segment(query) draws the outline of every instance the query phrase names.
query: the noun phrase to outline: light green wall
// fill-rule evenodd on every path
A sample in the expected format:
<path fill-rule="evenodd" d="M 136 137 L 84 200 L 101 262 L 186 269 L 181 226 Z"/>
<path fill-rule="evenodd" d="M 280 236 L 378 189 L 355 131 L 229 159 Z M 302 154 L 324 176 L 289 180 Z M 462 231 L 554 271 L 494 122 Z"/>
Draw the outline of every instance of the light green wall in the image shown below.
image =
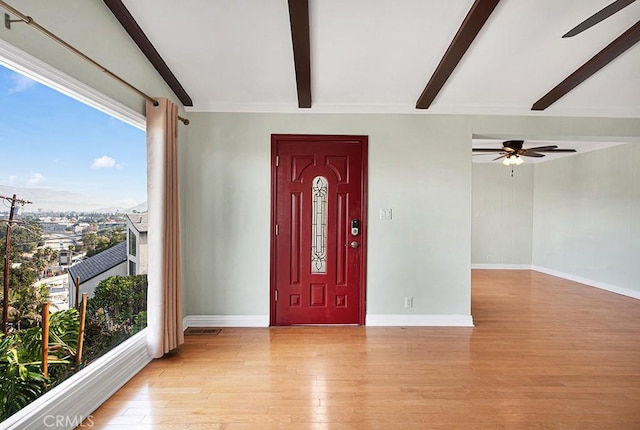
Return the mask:
<path fill-rule="evenodd" d="M 470 297 L 472 170 L 470 147 L 472 135 L 521 136 L 528 138 L 556 137 L 568 139 L 588 133 L 601 139 L 613 137 L 640 140 L 640 123 L 632 120 L 573 118 L 412 115 L 246 114 L 191 113 L 190 140 L 181 147 L 183 161 L 183 221 L 186 246 L 184 251 L 185 283 L 188 287 L 187 310 L 191 315 L 269 315 L 270 137 L 272 133 L 359 134 L 369 135 L 369 212 L 367 314 L 469 315 Z M 518 236 L 529 244 L 514 251 L 514 262 L 530 262 L 531 224 L 531 203 L 523 196 L 514 198 L 514 204 L 526 204 L 528 209 L 514 208 L 508 212 L 528 218 Z M 532 173 L 525 164 L 522 177 L 513 178 L 531 196 Z M 392 208 L 393 221 L 379 221 L 380 208 Z M 414 296 L 414 309 L 404 309 L 404 296 Z M 509 255 L 511 247 L 492 251 Z"/>
<path fill-rule="evenodd" d="M 413 314 L 469 314 L 470 187 L 471 166 L 469 160 L 470 135 L 454 126 L 455 119 L 443 117 L 362 115 L 192 114 L 191 142 L 181 148 L 189 168 L 183 175 L 183 187 L 188 191 L 183 195 L 185 235 L 185 282 L 191 291 L 187 305 L 190 314 L 268 314 L 269 283 L 270 137 L 272 133 L 362 134 L 369 135 L 369 201 L 367 295 L 368 314 L 394 314 L 409 313 L 404 307 L 404 295 L 414 296 Z M 393 221 L 379 221 L 379 208 L 392 208 Z"/>
<path fill-rule="evenodd" d="M 530 266 L 532 259 L 533 193 L 534 165 L 525 163 L 512 169 L 497 163 L 474 163 L 472 179 L 473 198 L 472 209 L 472 265 L 521 265 Z"/>
<path fill-rule="evenodd" d="M 640 197 L 640 144 L 627 144 L 536 165 L 534 193 L 533 265 L 629 290 L 640 292 Z"/>
<path fill-rule="evenodd" d="M 510 170 L 499 164 L 473 164 L 472 264 L 523 265 L 613 289 L 629 290 L 634 297 L 640 290 L 640 266 L 637 261 L 640 254 L 640 143 L 631 143 L 528 166 L 528 172 L 521 169 L 526 165 L 515 167 L 514 178 L 509 178 Z M 511 222 L 516 219 L 522 220 L 518 226 Z"/>

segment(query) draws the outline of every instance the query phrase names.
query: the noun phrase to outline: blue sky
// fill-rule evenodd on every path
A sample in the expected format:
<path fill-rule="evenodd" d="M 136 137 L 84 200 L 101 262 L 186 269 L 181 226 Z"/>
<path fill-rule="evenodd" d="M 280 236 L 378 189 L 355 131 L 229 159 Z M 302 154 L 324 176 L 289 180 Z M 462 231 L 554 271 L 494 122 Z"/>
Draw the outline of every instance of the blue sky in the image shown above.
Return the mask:
<path fill-rule="evenodd" d="M 0 65 L 0 185 L 24 188 L 37 188 L 78 193 L 103 202 L 105 206 L 116 206 L 131 207 L 146 201 L 146 153 L 145 132 Z"/>

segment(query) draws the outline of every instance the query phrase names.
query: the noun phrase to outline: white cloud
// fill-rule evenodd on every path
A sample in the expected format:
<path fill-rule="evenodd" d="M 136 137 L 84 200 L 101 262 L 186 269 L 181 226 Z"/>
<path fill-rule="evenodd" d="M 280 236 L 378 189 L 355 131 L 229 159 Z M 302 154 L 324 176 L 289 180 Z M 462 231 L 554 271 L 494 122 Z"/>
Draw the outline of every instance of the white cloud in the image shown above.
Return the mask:
<path fill-rule="evenodd" d="M 11 185 L 15 184 L 16 180 L 17 180 L 17 176 L 15 175 L 10 175 L 8 179 L 8 183 Z"/>
<path fill-rule="evenodd" d="M 17 73 L 10 75 L 11 84 L 8 90 L 8 94 L 13 94 L 25 91 L 34 86 L 36 82 L 27 77 Z"/>
<path fill-rule="evenodd" d="M 30 186 L 36 185 L 44 181 L 44 179 L 45 179 L 43 175 L 39 173 L 34 173 L 29 179 L 26 183 Z"/>
<path fill-rule="evenodd" d="M 108 156 L 104 155 L 104 156 L 98 158 L 94 160 L 91 166 L 92 169 L 113 168 L 116 167 L 116 160 Z"/>

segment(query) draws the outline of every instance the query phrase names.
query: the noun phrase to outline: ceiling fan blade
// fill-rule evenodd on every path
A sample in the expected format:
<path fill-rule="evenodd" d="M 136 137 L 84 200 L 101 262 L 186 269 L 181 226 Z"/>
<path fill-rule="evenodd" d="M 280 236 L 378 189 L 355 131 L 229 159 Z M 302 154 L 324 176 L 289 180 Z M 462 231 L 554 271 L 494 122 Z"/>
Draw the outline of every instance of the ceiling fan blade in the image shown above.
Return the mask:
<path fill-rule="evenodd" d="M 529 148 L 524 149 L 524 151 L 528 151 L 541 152 L 554 150 L 558 148 L 558 146 L 556 145 L 551 145 L 547 146 L 543 146 L 539 147 Z"/>
<path fill-rule="evenodd" d="M 477 153 L 499 153 L 503 152 L 503 149 L 483 148 L 472 148 L 472 152 Z"/>
<path fill-rule="evenodd" d="M 572 37 L 586 30 L 607 18 L 634 2 L 636 0 L 617 0 L 604 8 L 582 22 L 561 37 L 564 38 Z"/>
<path fill-rule="evenodd" d="M 508 156 L 510 154 L 506 153 L 508 154 L 504 154 L 492 160 L 492 161 L 496 161 L 500 159 Z"/>
<path fill-rule="evenodd" d="M 554 149 L 556 150 L 549 151 L 547 152 L 552 152 L 557 153 L 555 152 L 562 153 L 573 153 L 577 151 L 574 149 Z"/>
<path fill-rule="evenodd" d="M 522 152 L 520 155 L 524 156 L 540 158 L 545 156 L 545 154 L 542 154 L 534 152 L 524 151 L 526 152 Z"/>

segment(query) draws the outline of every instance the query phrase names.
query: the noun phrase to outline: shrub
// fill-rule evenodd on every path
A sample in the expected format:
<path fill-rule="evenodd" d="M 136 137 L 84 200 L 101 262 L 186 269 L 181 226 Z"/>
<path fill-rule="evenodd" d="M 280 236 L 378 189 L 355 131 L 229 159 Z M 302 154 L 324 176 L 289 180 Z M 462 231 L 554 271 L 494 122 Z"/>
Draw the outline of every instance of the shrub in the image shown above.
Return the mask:
<path fill-rule="evenodd" d="M 114 276 L 101 281 L 95 289 L 94 296 L 90 301 L 91 308 L 94 312 L 102 308 L 107 318 L 117 325 L 125 323 L 129 324 L 133 324 L 133 319 L 139 312 L 146 311 L 147 301 L 147 279 L 146 275 L 138 275 L 134 276 Z"/>
<path fill-rule="evenodd" d="M 147 275 L 137 275 L 135 276 L 114 276 L 101 281 L 96 288 L 93 298 L 89 299 L 85 327 L 85 350 L 83 360 L 90 361 L 110 350 L 131 336 L 146 327 L 147 287 Z"/>

